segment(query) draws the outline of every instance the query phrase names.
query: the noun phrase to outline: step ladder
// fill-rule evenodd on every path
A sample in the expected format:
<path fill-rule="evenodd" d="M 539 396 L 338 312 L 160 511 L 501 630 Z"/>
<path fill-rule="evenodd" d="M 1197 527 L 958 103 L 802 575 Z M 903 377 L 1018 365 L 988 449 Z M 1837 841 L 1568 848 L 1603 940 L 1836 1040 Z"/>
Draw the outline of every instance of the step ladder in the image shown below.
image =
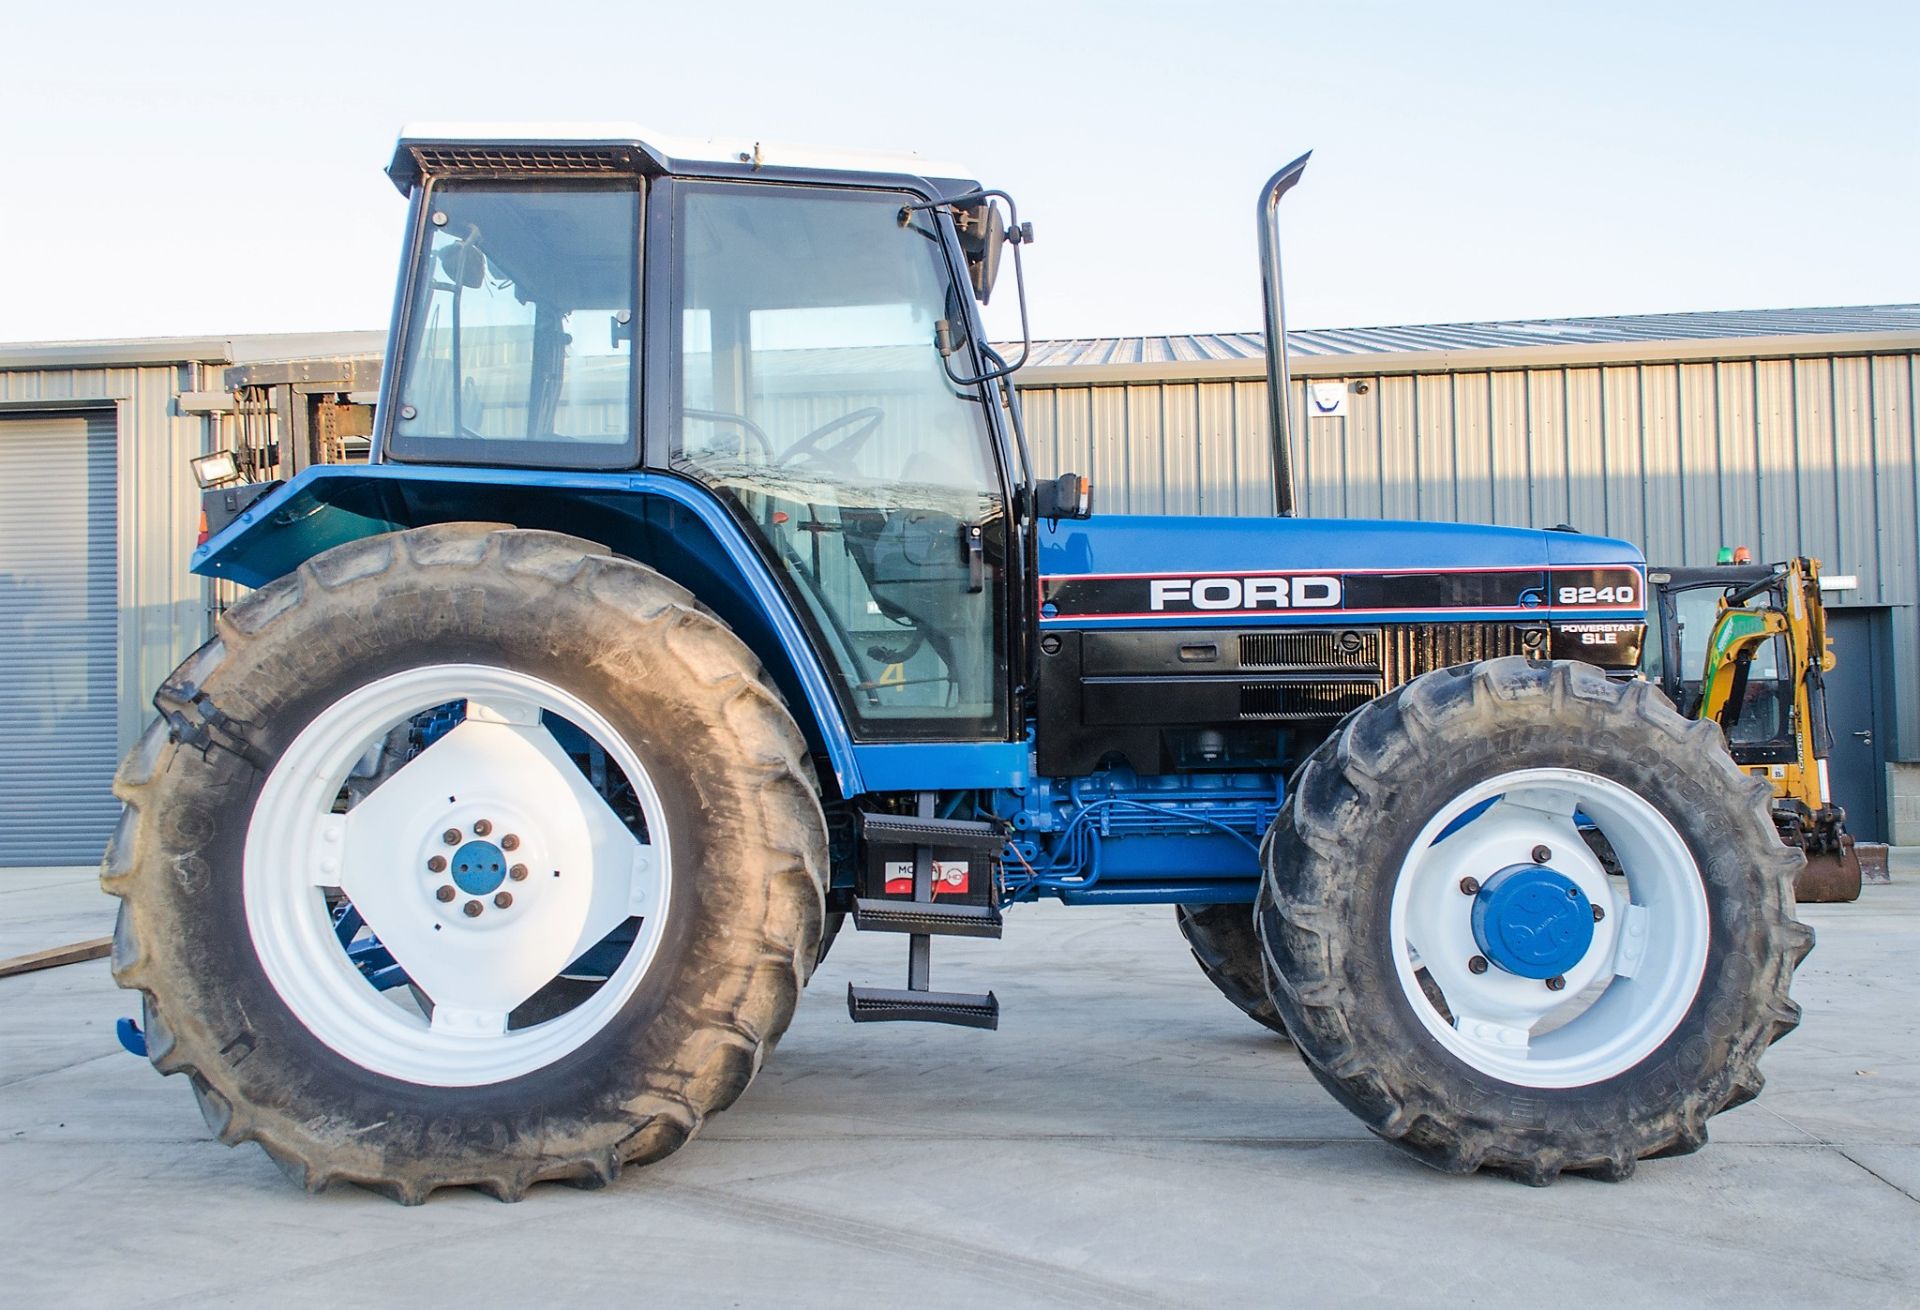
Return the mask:
<path fill-rule="evenodd" d="M 997 858 L 1006 838 L 999 823 L 933 818 L 934 793 L 921 792 L 915 816 L 861 813 L 862 834 L 871 847 L 912 849 L 913 899 L 862 897 L 855 900 L 851 917 L 857 930 L 909 933 L 907 987 L 902 990 L 848 985 L 848 1011 L 853 1022 L 918 1021 L 988 1029 L 998 1028 L 999 1006 L 994 993 L 976 994 L 933 991 L 930 986 L 932 936 L 1000 938 L 1003 923 L 997 906 L 939 902 L 934 899 L 933 870 L 935 851 L 960 851 L 971 857 Z"/>

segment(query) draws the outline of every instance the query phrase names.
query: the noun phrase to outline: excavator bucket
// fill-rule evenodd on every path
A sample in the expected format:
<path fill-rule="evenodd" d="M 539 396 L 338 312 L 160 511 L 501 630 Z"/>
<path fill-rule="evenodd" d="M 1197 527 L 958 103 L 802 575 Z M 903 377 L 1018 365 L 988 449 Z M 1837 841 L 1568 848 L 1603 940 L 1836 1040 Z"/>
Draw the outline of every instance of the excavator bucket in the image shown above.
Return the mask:
<path fill-rule="evenodd" d="M 1838 851 L 1807 852 L 1805 868 L 1795 877 L 1794 887 L 1796 900 L 1800 903 L 1831 903 L 1852 902 L 1860 897 L 1862 886 L 1862 866 L 1851 836 L 1846 836 Z"/>

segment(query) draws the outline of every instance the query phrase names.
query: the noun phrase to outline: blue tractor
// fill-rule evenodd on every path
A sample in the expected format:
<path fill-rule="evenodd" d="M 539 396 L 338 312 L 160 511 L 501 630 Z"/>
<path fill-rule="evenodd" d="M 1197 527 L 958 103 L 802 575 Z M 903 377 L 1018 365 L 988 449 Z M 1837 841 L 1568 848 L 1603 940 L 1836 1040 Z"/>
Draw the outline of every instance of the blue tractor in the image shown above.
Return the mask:
<path fill-rule="evenodd" d="M 1007 359 L 984 339 L 980 312 L 1009 253 L 1018 290 L 1029 229 L 1004 194 L 923 160 L 665 141 L 633 130 L 420 128 L 404 135 L 388 172 L 411 208 L 370 463 L 214 479 L 196 572 L 253 588 L 156 693 L 158 716 L 117 775 L 125 807 L 102 877 L 121 902 L 114 975 L 141 993 L 150 1059 L 187 1078 L 223 1141 L 255 1141 L 308 1189 L 349 1180 L 415 1203 L 442 1185 L 473 1185 L 510 1200 L 546 1178 L 595 1184 L 672 1152 L 748 1086 L 842 923 L 902 936 L 906 985 L 849 988 L 850 1018 L 996 1026 L 997 999 L 936 989 L 930 947 L 939 936 L 999 937 L 1007 910 L 1045 896 L 1078 906 L 1168 904 L 1207 976 L 1251 1017 L 1290 1037 L 1319 1079 L 1377 1134 L 1444 1171 L 1498 1170 L 1541 1184 L 1569 1169 L 1622 1178 L 1643 1158 L 1698 1148 L 1709 1116 L 1758 1092 L 1760 1054 L 1798 1020 L 1788 981 L 1811 942 L 1790 894 L 1800 857 L 1777 840 L 1764 782 L 1741 774 L 1714 725 L 1687 721 L 1635 674 L 1645 614 L 1645 563 L 1629 544 L 1565 531 L 1294 517 L 1289 473 L 1276 209 L 1306 161 L 1276 173 L 1260 196 L 1278 515 L 1266 520 L 1099 516 L 1083 477 L 1035 477 Z"/>

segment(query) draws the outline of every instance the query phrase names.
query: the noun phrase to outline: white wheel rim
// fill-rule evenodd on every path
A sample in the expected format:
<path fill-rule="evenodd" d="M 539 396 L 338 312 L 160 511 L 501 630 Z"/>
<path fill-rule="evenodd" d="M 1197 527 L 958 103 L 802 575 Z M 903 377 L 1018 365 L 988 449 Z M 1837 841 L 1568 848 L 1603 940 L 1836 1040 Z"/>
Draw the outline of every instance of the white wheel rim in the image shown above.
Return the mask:
<path fill-rule="evenodd" d="M 1454 798 L 1426 824 L 1403 862 L 1394 888 L 1390 924 L 1399 986 L 1420 1021 L 1451 1053 L 1480 1072 L 1510 1083 L 1539 1088 L 1591 1086 L 1633 1068 L 1665 1043 L 1692 1007 L 1704 975 L 1710 931 L 1705 886 L 1697 862 L 1672 823 L 1644 798 L 1613 780 L 1575 769 L 1526 769 L 1491 778 Z M 1474 969 L 1487 961 L 1471 924 L 1475 895 L 1462 890 L 1463 878 L 1483 882 L 1502 868 L 1533 863 L 1535 847 L 1548 847 L 1551 867 L 1605 915 L 1593 924 L 1592 940 L 1557 989 L 1497 966 Z M 1625 877 L 1610 877 L 1578 831 L 1575 812 L 1588 816 L 1611 843 Z M 1454 1017 L 1452 1024 L 1428 999 L 1417 975 L 1428 970 Z M 1491 800 L 1492 806 L 1441 839 L 1451 824 Z"/>
<path fill-rule="evenodd" d="M 362 685 L 322 711 L 293 741 L 268 775 L 250 821 L 244 849 L 243 892 L 251 941 L 268 979 L 299 1021 L 323 1043 L 363 1069 L 435 1087 L 501 1082 L 547 1066 L 583 1045 L 617 1016 L 655 960 L 668 910 L 671 861 L 663 806 L 637 754 L 602 715 L 568 692 L 531 675 L 485 665 L 445 664 L 412 669 Z M 357 762 L 394 727 L 437 705 L 467 700 L 466 719 L 413 757 L 343 815 L 331 810 Z M 511 1030 L 507 1015 L 594 945 L 635 916 L 640 920 L 632 946 L 598 990 L 563 1015 Z M 335 933 L 327 888 L 342 890 L 411 982 L 433 1001 L 432 1021 L 395 1003 L 355 967 Z M 648 840 L 634 836 L 542 724 L 541 711 L 560 716 L 592 738 L 632 785 Z M 495 873 L 476 855 L 468 881 L 456 883 L 455 855 L 484 838 L 493 839 Z M 450 862 L 445 872 L 428 872 L 435 855 Z"/>

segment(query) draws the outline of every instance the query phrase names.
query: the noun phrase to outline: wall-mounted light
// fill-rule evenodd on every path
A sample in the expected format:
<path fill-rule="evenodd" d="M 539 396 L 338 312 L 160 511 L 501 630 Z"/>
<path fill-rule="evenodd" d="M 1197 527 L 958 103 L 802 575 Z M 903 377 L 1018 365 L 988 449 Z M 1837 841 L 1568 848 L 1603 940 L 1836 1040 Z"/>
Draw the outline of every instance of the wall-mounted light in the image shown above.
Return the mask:
<path fill-rule="evenodd" d="M 190 465 L 199 487 L 204 491 L 241 479 L 234 451 L 218 451 L 190 459 Z"/>

